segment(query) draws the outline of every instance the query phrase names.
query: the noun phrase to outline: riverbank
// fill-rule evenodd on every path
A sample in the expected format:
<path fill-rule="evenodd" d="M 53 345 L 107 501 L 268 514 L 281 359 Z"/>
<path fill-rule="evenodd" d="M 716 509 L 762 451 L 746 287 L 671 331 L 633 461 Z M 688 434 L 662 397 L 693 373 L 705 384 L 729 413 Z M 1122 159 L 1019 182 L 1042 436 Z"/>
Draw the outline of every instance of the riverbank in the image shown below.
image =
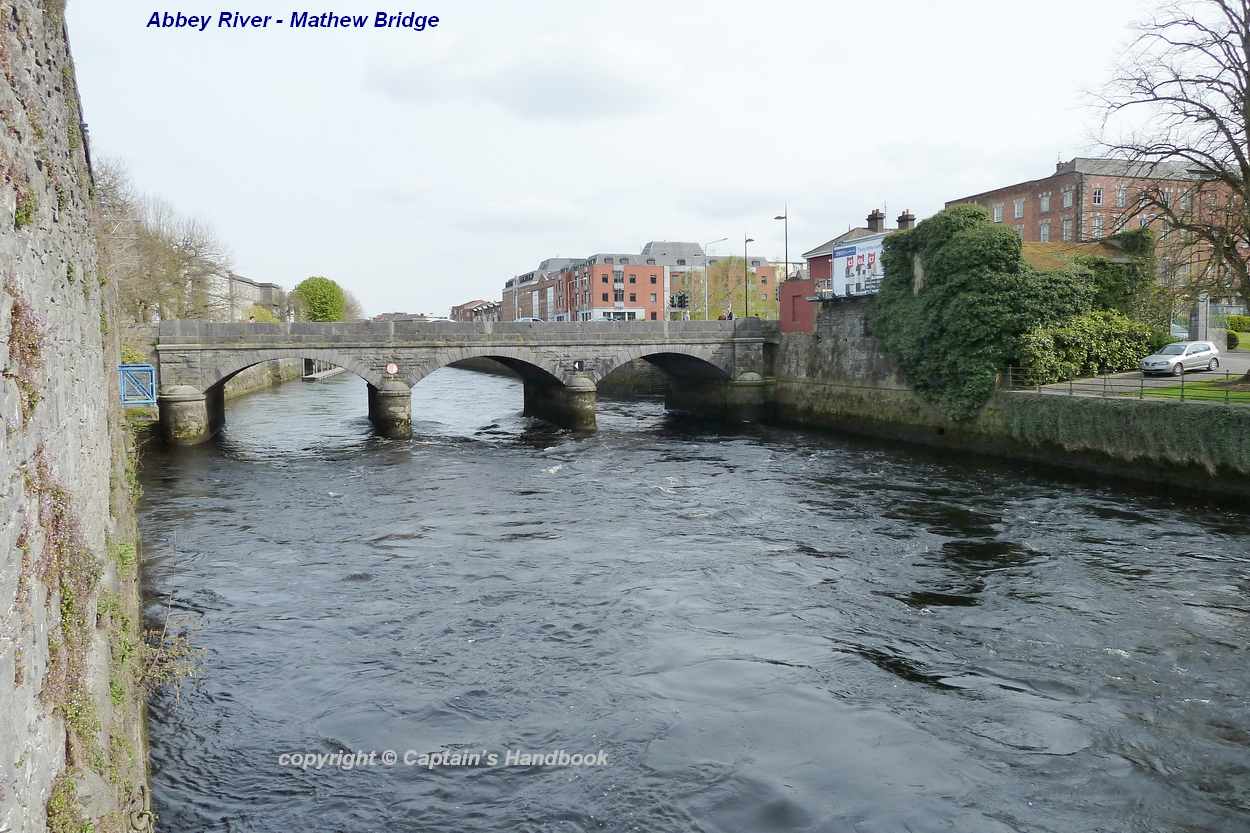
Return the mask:
<path fill-rule="evenodd" d="M 1014 391 L 999 391 L 976 418 L 964 421 L 951 420 L 908 388 L 868 330 L 866 299 L 822 305 L 814 334 L 783 334 L 776 350 L 773 416 L 780 423 L 823 429 L 989 455 L 1039 465 L 1137 481 L 1173 490 L 1198 491 L 1219 497 L 1250 497 L 1250 407 L 1224 404 L 1124 398 L 1069 397 Z"/>

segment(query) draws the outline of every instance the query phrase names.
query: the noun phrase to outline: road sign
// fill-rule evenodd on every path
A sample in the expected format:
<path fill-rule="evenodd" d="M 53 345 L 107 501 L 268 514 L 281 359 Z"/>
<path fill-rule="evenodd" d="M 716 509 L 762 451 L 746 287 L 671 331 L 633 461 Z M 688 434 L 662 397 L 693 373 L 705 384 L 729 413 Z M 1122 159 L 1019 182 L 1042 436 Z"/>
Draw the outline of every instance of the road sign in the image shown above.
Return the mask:
<path fill-rule="evenodd" d="M 121 364 L 119 368 L 120 401 L 124 406 L 139 405 L 156 405 L 156 370 L 151 364 Z"/>

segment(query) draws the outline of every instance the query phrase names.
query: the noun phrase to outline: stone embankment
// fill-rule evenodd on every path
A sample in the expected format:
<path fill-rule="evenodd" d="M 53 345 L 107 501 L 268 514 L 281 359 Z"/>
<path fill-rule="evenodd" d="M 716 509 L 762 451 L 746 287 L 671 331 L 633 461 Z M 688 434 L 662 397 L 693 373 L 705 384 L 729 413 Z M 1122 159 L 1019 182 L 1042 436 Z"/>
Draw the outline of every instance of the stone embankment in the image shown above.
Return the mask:
<path fill-rule="evenodd" d="M 0 37 L 0 110 L 5 128 L 0 137 L 0 407 L 4 425 L 0 435 L 0 830 L 8 832 L 150 830 L 143 709 L 146 678 L 143 659 L 152 656 L 141 635 L 136 525 L 133 510 L 136 487 L 134 447 L 117 401 L 119 346 L 114 285 L 98 268 L 92 225 L 92 176 L 61 2 L 13 0 L 5 5 Z"/>
<path fill-rule="evenodd" d="M 885 439 L 982 453 L 1031 464 L 1148 482 L 1178 490 L 1195 490 L 1221 497 L 1250 496 L 1250 406 L 1171 401 L 1143 401 L 1129 397 L 1069 397 L 1001 390 L 975 419 L 954 422 L 909 389 L 872 335 L 868 318 L 869 298 L 822 304 L 814 334 L 784 334 L 774 353 L 773 417 L 785 423 L 828 428 Z"/>

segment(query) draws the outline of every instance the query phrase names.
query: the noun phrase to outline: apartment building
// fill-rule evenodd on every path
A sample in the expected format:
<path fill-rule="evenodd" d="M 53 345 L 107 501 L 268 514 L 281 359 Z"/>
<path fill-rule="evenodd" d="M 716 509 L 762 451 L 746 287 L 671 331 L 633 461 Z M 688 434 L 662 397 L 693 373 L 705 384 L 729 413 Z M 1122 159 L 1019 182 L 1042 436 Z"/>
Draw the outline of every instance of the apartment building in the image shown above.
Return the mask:
<path fill-rule="evenodd" d="M 994 222 L 1012 226 L 1023 240 L 1031 242 L 1080 242 L 1098 240 L 1127 228 L 1150 227 L 1161 240 L 1170 232 L 1165 222 L 1141 202 L 1146 191 L 1162 193 L 1164 200 L 1173 200 L 1180 213 L 1192 210 L 1198 193 L 1209 185 L 1188 172 L 1180 164 L 1162 164 L 1153 168 L 1143 163 L 1115 159 L 1079 157 L 1057 164 L 1054 173 L 1042 178 L 1014 184 L 947 202 L 946 207 L 972 202 L 986 208 Z"/>

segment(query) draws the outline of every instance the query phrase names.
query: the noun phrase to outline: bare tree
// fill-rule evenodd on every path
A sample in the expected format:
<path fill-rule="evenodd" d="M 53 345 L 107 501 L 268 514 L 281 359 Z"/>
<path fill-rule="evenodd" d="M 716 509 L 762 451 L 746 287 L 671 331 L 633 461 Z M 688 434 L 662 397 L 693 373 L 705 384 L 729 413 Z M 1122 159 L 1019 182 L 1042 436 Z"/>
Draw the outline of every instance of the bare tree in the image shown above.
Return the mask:
<path fill-rule="evenodd" d="M 1159 247 L 1165 273 L 1173 269 L 1190 289 L 1250 298 L 1250 56 L 1250 0 L 1181 0 L 1163 5 L 1154 16 L 1140 24 L 1138 34 L 1104 96 L 1103 143 L 1111 154 L 1137 164 L 1137 176 L 1151 178 L 1123 215 L 1156 217 L 1163 221 L 1163 244 Z"/>
<path fill-rule="evenodd" d="M 178 317 L 228 319 L 235 304 L 229 256 L 223 244 L 204 222 L 181 216 L 168 202 L 138 194 L 121 162 L 101 159 L 95 168 L 96 196 L 95 228 L 102 275 L 118 283 L 120 304 L 125 315 L 136 322 Z"/>
<path fill-rule="evenodd" d="M 357 321 L 364 320 L 365 316 L 363 307 L 357 298 L 350 291 L 344 290 L 345 300 L 345 320 L 350 321 Z"/>

